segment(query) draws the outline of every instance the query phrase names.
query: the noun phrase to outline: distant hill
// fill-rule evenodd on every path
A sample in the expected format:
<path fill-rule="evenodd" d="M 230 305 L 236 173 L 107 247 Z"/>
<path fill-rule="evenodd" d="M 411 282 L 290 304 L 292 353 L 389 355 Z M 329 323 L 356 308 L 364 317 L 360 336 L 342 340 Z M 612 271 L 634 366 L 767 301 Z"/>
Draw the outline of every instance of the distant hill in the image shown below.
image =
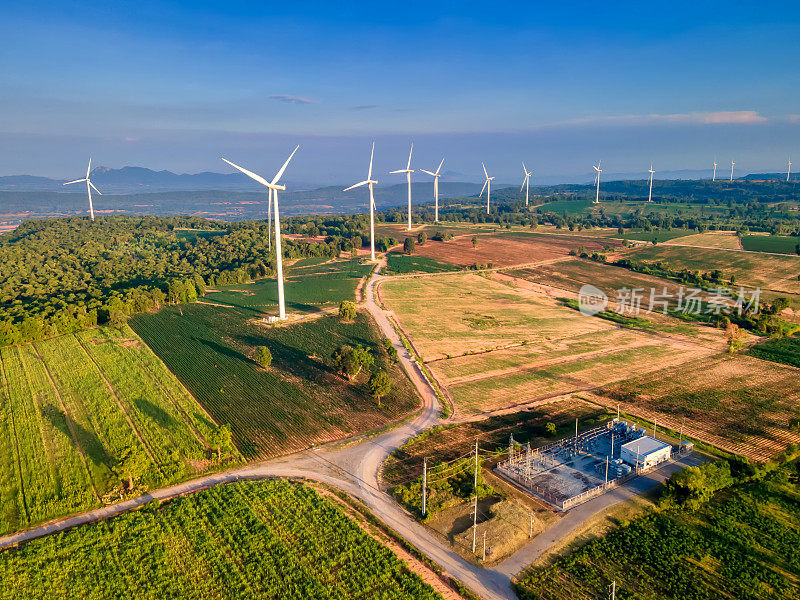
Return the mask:
<path fill-rule="evenodd" d="M 743 179 L 749 180 L 762 181 L 776 180 L 781 181 L 786 181 L 787 177 L 786 171 L 782 173 L 758 173 L 746 175 Z M 800 173 L 793 173 L 789 176 L 791 181 L 796 181 L 800 180 Z"/>

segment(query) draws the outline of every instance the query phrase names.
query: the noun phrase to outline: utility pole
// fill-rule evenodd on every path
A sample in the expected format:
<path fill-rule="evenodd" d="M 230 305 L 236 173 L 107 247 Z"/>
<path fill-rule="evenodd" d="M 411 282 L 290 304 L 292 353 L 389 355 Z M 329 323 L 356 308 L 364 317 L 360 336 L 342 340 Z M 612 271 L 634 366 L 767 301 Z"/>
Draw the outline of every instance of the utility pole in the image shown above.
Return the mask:
<path fill-rule="evenodd" d="M 477 516 L 477 493 L 474 498 L 474 514 L 473 529 L 473 533 L 472 552 L 475 553 L 476 543 L 476 538 Z"/>
<path fill-rule="evenodd" d="M 529 538 L 532 538 L 533 534 L 533 530 L 534 516 L 533 511 L 531 511 L 530 520 L 530 527 Z"/>
<path fill-rule="evenodd" d="M 485 563 L 486 557 L 486 531 L 484 531 L 483 538 L 483 560 Z"/>
<path fill-rule="evenodd" d="M 620 416 L 620 405 L 618 402 L 617 409 L 617 419 L 619 422 Z"/>
<path fill-rule="evenodd" d="M 575 450 L 577 453 L 578 447 L 578 418 L 576 418 L 575 427 Z"/>
<path fill-rule="evenodd" d="M 683 430 L 684 425 L 685 417 L 682 417 L 679 440 L 679 450 L 680 452 L 682 442 L 682 438 Z"/>
<path fill-rule="evenodd" d="M 658 420 L 654 419 L 654 430 L 653 435 L 654 439 L 657 439 L 657 421 Z"/>
<path fill-rule="evenodd" d="M 426 499 L 427 477 L 427 457 L 424 458 L 423 475 L 422 498 L 422 513 L 423 517 L 426 516 Z"/>
<path fill-rule="evenodd" d="M 637 444 L 637 448 L 636 463 L 635 469 L 638 470 L 639 466 L 639 452 L 640 446 L 641 445 Z"/>
<path fill-rule="evenodd" d="M 609 462 L 609 458 L 608 455 L 606 459 L 605 476 L 605 486 L 607 486 L 608 482 L 608 474 Z"/>
<path fill-rule="evenodd" d="M 475 453 L 474 476 L 474 487 L 475 493 L 477 496 L 478 474 L 478 442 L 476 439 L 475 446 Z"/>
<path fill-rule="evenodd" d="M 615 600 L 616 583 L 614 579 L 609 587 L 609 592 L 610 600 Z"/>

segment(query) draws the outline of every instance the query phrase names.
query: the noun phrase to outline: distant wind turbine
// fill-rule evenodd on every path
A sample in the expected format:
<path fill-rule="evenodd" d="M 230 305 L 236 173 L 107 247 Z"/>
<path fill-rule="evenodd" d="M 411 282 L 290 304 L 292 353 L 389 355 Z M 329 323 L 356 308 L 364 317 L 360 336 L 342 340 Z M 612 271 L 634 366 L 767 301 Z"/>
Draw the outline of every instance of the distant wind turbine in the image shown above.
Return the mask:
<path fill-rule="evenodd" d="M 524 177 L 522 185 L 520 190 L 521 192 L 524 187 L 525 189 L 526 208 L 529 204 L 529 185 L 530 177 L 532 176 L 533 172 L 526 169 L 524 162 L 522 162 L 523 169 L 524 173 Z"/>
<path fill-rule="evenodd" d="M 599 193 L 600 173 L 603 171 L 600 167 L 602 161 L 599 161 L 597 166 L 593 165 L 593 167 L 596 172 L 596 198 L 595 203 L 599 203 Z"/>
<path fill-rule="evenodd" d="M 82 182 L 86 182 L 89 202 L 89 208 L 91 219 L 94 222 L 94 215 L 92 199 L 92 189 L 94 189 L 99 195 L 103 195 L 94 185 L 90 180 L 91 164 L 91 157 L 90 157 L 85 178 L 67 182 L 63 184 L 64 186 Z"/>
<path fill-rule="evenodd" d="M 408 221 L 407 230 L 410 231 L 412 223 L 411 222 L 411 175 L 414 171 L 410 166 L 411 162 L 411 158 L 413 150 L 413 144 L 412 142 L 407 165 L 406 169 L 402 169 L 389 172 L 392 174 L 406 173 L 407 182 L 408 202 Z"/>
<path fill-rule="evenodd" d="M 489 177 L 484 163 L 482 161 L 482 165 L 485 175 L 486 179 L 481 191 L 478 198 L 480 198 L 485 188 L 487 191 L 487 208 L 486 210 L 487 214 L 490 214 L 490 201 L 491 181 L 496 177 Z"/>
<path fill-rule="evenodd" d="M 648 202 L 652 202 L 652 197 L 653 177 L 655 172 L 653 168 L 653 164 L 651 161 L 651 165 L 649 171 L 650 175 L 649 188 L 649 197 Z"/>
<path fill-rule="evenodd" d="M 732 159 L 731 164 L 731 170 L 730 179 L 731 183 L 733 181 L 734 169 L 735 162 Z"/>
<path fill-rule="evenodd" d="M 373 185 L 377 184 L 378 180 L 372 180 L 372 169 L 374 153 L 374 143 L 373 141 L 367 180 L 362 181 L 347 188 L 343 191 L 348 191 L 361 186 L 367 185 L 369 189 L 370 230 L 371 257 L 371 261 L 375 261 L 375 243 L 374 220 L 374 215 L 375 205 L 373 191 Z"/>
<path fill-rule="evenodd" d="M 713 165 L 713 169 L 712 182 L 715 182 L 716 178 L 716 172 L 718 164 L 717 161 L 716 157 L 715 157 Z"/>
<path fill-rule="evenodd" d="M 286 319 L 282 260 L 281 239 L 278 195 L 278 191 L 286 190 L 286 186 L 277 183 L 285 171 L 289 163 L 299 148 L 298 144 L 271 182 L 256 174 L 223 158 L 221 159 L 228 164 L 259 183 L 267 187 L 274 203 L 274 224 L 276 247 L 276 265 L 278 288 L 279 312 L 278 318 L 282 320 Z"/>
<path fill-rule="evenodd" d="M 790 158 L 790 157 L 788 157 L 787 180 L 788 183 L 790 179 L 791 169 L 792 164 Z"/>
<path fill-rule="evenodd" d="M 421 172 L 428 174 L 434 177 L 434 188 L 435 210 L 435 222 L 439 222 L 438 211 L 438 180 L 440 176 L 440 171 L 444 161 L 444 157 L 440 163 L 440 164 L 435 172 L 432 172 L 424 169 L 420 169 Z"/>

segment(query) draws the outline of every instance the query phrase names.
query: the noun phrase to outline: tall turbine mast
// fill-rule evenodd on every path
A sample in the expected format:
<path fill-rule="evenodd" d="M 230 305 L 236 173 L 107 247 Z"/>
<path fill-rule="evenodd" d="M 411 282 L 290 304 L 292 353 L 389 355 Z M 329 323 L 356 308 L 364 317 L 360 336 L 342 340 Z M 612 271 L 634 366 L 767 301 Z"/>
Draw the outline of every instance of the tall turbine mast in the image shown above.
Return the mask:
<path fill-rule="evenodd" d="M 278 288 L 279 314 L 278 318 L 282 321 L 286 319 L 283 274 L 279 208 L 278 195 L 278 191 L 284 191 L 287 186 L 278 184 L 279 180 L 285 171 L 289 163 L 299 148 L 299 144 L 291 154 L 277 173 L 271 182 L 256 174 L 223 158 L 221 159 L 228 164 L 254 180 L 268 188 L 274 204 L 274 223 L 276 247 L 276 265 Z"/>
<path fill-rule="evenodd" d="M 409 155 L 406 169 L 402 169 L 389 172 L 392 174 L 406 173 L 407 182 L 408 204 L 408 221 L 407 230 L 410 231 L 411 227 L 411 175 L 414 171 L 410 166 L 411 162 L 411 158 L 413 150 L 413 142 L 411 148 Z"/>
<path fill-rule="evenodd" d="M 790 157 L 788 159 L 787 178 L 787 182 L 791 181 L 790 180 L 791 168 L 792 165 Z"/>
<path fill-rule="evenodd" d="M 730 180 L 731 182 L 733 181 L 734 167 L 735 163 L 732 159 L 731 164 L 731 169 Z"/>
<path fill-rule="evenodd" d="M 91 158 L 90 156 L 85 178 L 80 179 L 67 182 L 63 184 L 64 186 L 82 182 L 86 182 L 88 198 L 89 200 L 89 208 L 91 220 L 94 221 L 94 215 L 92 197 L 92 189 L 94 189 L 99 195 L 103 195 L 94 185 L 90 180 L 91 164 Z"/>
<path fill-rule="evenodd" d="M 649 197 L 648 202 L 652 202 L 653 177 L 655 172 L 653 168 L 653 164 L 651 161 L 651 165 L 649 171 L 650 175 L 649 188 Z"/>
<path fill-rule="evenodd" d="M 428 174 L 434 177 L 434 189 L 435 211 L 435 222 L 439 222 L 438 209 L 438 180 L 440 176 L 440 171 L 444 161 L 444 157 L 440 163 L 440 164 L 435 172 L 432 172 L 424 169 L 420 169 L 421 172 Z"/>
<path fill-rule="evenodd" d="M 595 203 L 598 204 L 599 202 L 599 193 L 600 173 L 602 172 L 601 165 L 601 161 L 599 161 L 597 166 L 593 165 L 593 167 L 596 172 L 596 198 Z"/>
<path fill-rule="evenodd" d="M 713 169 L 712 182 L 715 182 L 716 178 L 716 173 L 718 164 L 717 161 L 716 157 L 715 157 L 713 165 Z"/>
<path fill-rule="evenodd" d="M 490 214 L 490 201 L 491 181 L 496 177 L 489 177 L 484 163 L 482 161 L 482 166 L 484 171 L 485 177 L 485 182 L 479 195 L 479 199 L 482 194 L 484 189 L 488 190 L 487 191 L 487 205 L 486 209 L 487 215 Z"/>
<path fill-rule="evenodd" d="M 375 205 L 373 191 L 373 185 L 377 184 L 378 180 L 372 180 L 372 169 L 374 153 L 374 143 L 373 141 L 367 180 L 362 181 L 347 188 L 343 191 L 348 191 L 361 186 L 367 185 L 369 190 L 370 229 L 371 261 L 375 261 L 375 243 L 374 220 L 374 215 Z"/>
<path fill-rule="evenodd" d="M 533 172 L 526 169 L 524 161 L 522 163 L 523 168 L 524 176 L 523 182 L 520 190 L 521 192 L 524 187 L 525 191 L 525 197 L 526 203 L 525 201 L 526 208 L 529 204 L 529 182 Z"/>

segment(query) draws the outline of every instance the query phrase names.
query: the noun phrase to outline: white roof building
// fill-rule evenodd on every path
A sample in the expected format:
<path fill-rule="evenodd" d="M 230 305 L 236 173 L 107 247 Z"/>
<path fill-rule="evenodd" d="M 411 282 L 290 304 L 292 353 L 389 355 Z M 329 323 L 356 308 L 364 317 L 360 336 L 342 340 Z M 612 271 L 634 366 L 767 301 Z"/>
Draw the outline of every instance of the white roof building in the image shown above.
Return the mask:
<path fill-rule="evenodd" d="M 623 461 L 633 466 L 637 466 L 637 459 L 639 468 L 648 469 L 671 458 L 672 448 L 671 444 L 661 441 L 649 436 L 643 436 L 621 445 L 620 457 Z"/>

